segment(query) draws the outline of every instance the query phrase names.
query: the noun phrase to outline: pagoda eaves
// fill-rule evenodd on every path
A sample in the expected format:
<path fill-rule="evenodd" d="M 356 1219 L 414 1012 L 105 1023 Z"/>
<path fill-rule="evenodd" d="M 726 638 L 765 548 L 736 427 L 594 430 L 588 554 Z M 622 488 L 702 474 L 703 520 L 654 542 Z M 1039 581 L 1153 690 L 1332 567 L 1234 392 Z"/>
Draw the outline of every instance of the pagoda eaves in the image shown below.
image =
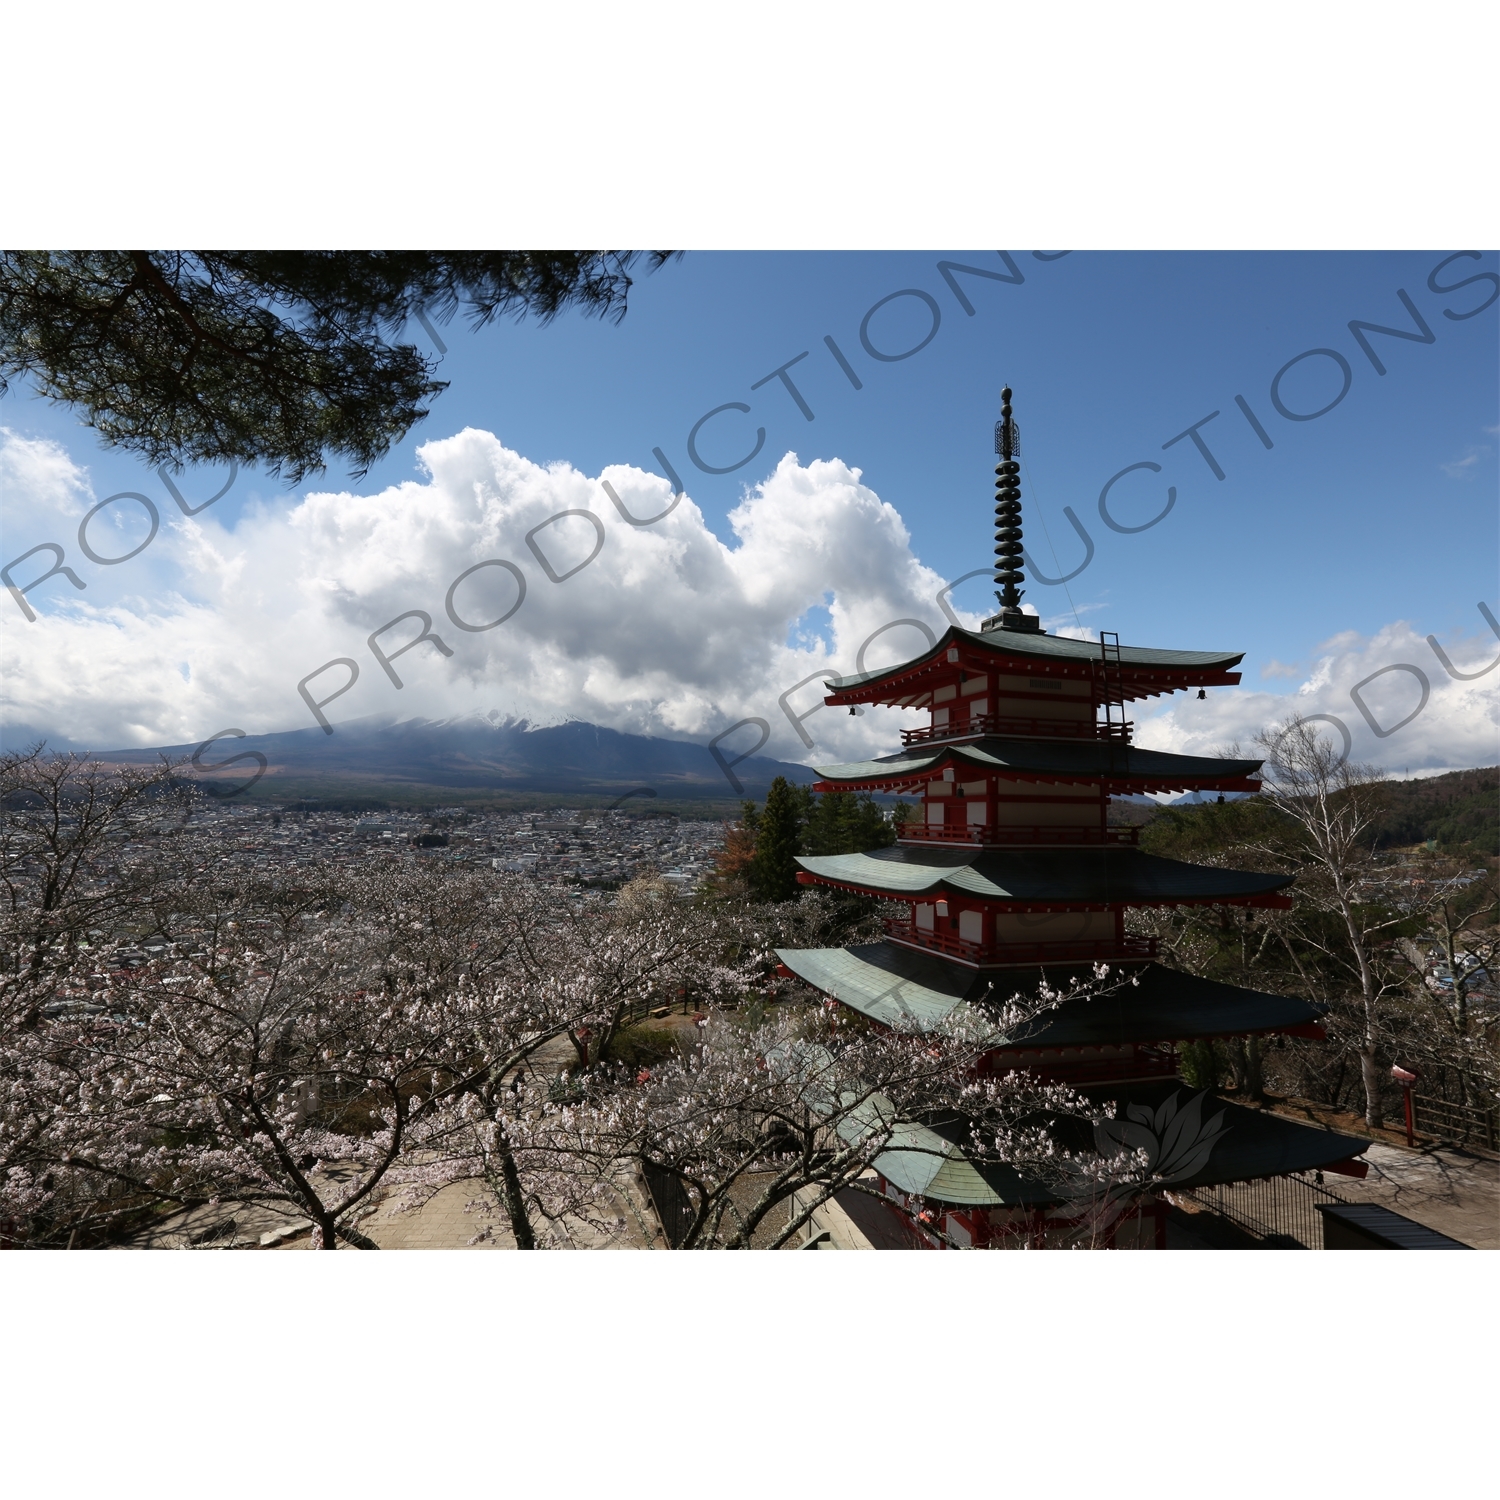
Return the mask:
<path fill-rule="evenodd" d="M 1193 976 L 1149 962 L 1121 967 L 1115 977 L 1126 981 L 1100 995 L 1077 996 L 1017 1027 L 1012 1035 L 995 1032 L 994 1049 L 1019 1053 L 1014 1066 L 1035 1065 L 1038 1049 L 1069 1055 L 1058 1060 L 1083 1065 L 1113 1063 L 1123 1048 L 1180 1044 L 1225 1034 L 1320 1036 L 1324 1006 Z M 1087 965 L 1057 963 L 981 972 L 943 958 L 880 942 L 844 949 L 780 949 L 778 957 L 795 975 L 878 1024 L 928 1030 L 958 1013 L 1000 1012 L 1012 996 L 1033 992 L 1043 981 L 1060 990 L 1091 978 Z"/>
<path fill-rule="evenodd" d="M 865 762 L 815 767 L 819 790 L 875 790 L 891 792 L 917 790 L 935 781 L 966 782 L 977 776 L 1003 776 L 1007 781 L 1072 783 L 1086 780 L 1098 784 L 1109 795 L 1200 790 L 1254 793 L 1261 790 L 1260 781 L 1252 779 L 1262 761 L 1189 756 L 1143 749 L 1123 742 L 1002 739 L 996 736 L 979 736 L 962 742 L 936 743 L 929 737 L 921 746 Z M 952 741 L 963 739 L 962 731 L 954 730 Z"/>
<path fill-rule="evenodd" d="M 897 1189 L 896 1203 L 912 1200 L 983 1210 L 1032 1210 L 1066 1206 L 1069 1200 L 1054 1187 L 1025 1178 L 1003 1163 L 974 1161 L 966 1150 L 969 1134 L 967 1121 L 955 1117 L 904 1124 L 887 1152 L 875 1163 L 884 1190 Z M 1173 1189 L 1181 1193 L 1197 1186 L 1324 1170 L 1364 1176 L 1364 1163 L 1350 1163 L 1350 1146 L 1364 1145 L 1355 1139 L 1199 1094 L 1198 1109 L 1212 1143 L 1203 1164 L 1174 1178 Z M 1181 1098 L 1178 1079 L 1112 1085 L 1086 1092 L 1110 1099 L 1122 1111 L 1161 1111 Z M 967 1234 L 984 1243 L 974 1231 L 1005 1222 L 995 1214 L 987 1225 L 963 1213 L 948 1216 L 947 1233 L 955 1239 Z M 1059 1144 L 1063 1149 L 1086 1150 L 1095 1144 L 1080 1126 L 1060 1121 Z M 1156 1248 L 1165 1248 L 1166 1239 L 1157 1220 Z M 1135 1248 L 1151 1248 L 1150 1239 L 1136 1239 Z M 1047 1243 L 1039 1233 L 1032 1243 Z"/>
<path fill-rule="evenodd" d="M 1243 660 L 1243 653 L 1199 652 L 1123 646 L 1105 663 L 1098 643 L 1000 629 L 978 632 L 951 626 L 931 649 L 915 659 L 876 671 L 826 679 L 828 705 L 927 706 L 927 698 L 971 672 L 1023 677 L 1036 673 L 1052 683 L 1070 679 L 1097 685 L 1096 702 L 1107 692 L 1112 701 L 1135 700 L 1198 687 L 1239 684 L 1242 676 L 1231 669 Z"/>
<path fill-rule="evenodd" d="M 1277 896 L 1295 877 L 1201 866 L 1148 854 L 1126 845 L 1093 849 L 983 849 L 972 846 L 951 848 L 899 844 L 894 847 L 856 854 L 801 857 L 798 864 L 813 881 L 900 899 L 946 894 L 977 897 L 996 911 L 1104 910 L 1115 906 L 1248 905 L 1287 908 L 1290 900 Z"/>

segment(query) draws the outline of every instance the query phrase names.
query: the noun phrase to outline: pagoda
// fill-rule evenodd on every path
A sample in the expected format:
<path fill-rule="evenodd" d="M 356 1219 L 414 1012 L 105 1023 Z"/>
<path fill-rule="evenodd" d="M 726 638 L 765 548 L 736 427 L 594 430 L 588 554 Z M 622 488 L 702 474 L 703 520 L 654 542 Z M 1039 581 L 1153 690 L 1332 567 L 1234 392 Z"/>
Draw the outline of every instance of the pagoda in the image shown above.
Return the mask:
<path fill-rule="evenodd" d="M 1181 1080 L 1176 1049 L 1186 1042 L 1281 1035 L 1322 1038 L 1319 1005 L 1197 977 L 1156 963 L 1157 941 L 1126 930 L 1130 909 L 1190 906 L 1287 909 L 1290 876 L 1205 867 L 1151 855 L 1138 848 L 1138 829 L 1109 822 L 1111 797 L 1179 792 L 1255 793 L 1260 761 L 1174 755 L 1135 746 L 1127 705 L 1175 692 L 1237 684 L 1242 653 L 1125 647 L 1108 631 L 1097 643 L 1050 636 L 1021 604 L 1024 577 L 1017 430 L 1007 386 L 997 427 L 995 592 L 1000 609 L 976 631 L 952 627 L 923 655 L 887 669 L 828 680 L 830 706 L 884 705 L 922 711 L 927 721 L 903 733 L 901 751 L 866 762 L 818 767 L 817 789 L 916 795 L 921 803 L 894 846 L 851 855 L 799 858 L 799 881 L 852 891 L 906 907 L 879 942 L 839 949 L 778 949 L 784 970 L 879 1025 L 936 1026 L 961 1006 L 980 1009 L 1038 989 L 1074 990 L 1107 964 L 1110 980 L 997 1037 L 981 1068 L 996 1076 L 1022 1070 L 1114 1103 L 1118 1125 L 1081 1146 L 1140 1145 L 1153 1162 L 1153 1188 L 1109 1224 L 1107 1245 L 1165 1249 L 1168 1209 L 1163 1192 L 1320 1169 L 1364 1176 L 1363 1142 L 1203 1095 Z M 919 1243 L 988 1246 L 1061 1244 L 1083 1219 L 1061 1191 L 969 1156 L 965 1120 L 908 1121 L 876 1165 L 879 1187 Z"/>

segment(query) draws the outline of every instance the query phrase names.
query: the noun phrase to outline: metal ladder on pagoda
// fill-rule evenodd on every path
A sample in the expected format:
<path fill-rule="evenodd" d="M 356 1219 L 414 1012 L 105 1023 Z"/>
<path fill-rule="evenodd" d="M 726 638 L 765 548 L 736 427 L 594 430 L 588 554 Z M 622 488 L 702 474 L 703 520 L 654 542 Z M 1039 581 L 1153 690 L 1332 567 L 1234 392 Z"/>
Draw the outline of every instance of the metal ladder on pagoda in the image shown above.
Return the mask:
<path fill-rule="evenodd" d="M 1105 784 L 1105 826 L 1107 831 L 1108 822 L 1107 809 L 1110 792 L 1110 781 L 1126 774 L 1128 770 L 1128 726 L 1125 719 L 1123 672 L 1118 632 L 1100 630 L 1100 664 L 1101 694 L 1105 711 L 1105 734 L 1107 777 Z M 1101 850 L 1099 869 L 1107 904 L 1112 896 L 1111 862 L 1107 843 Z M 1116 720 L 1115 713 L 1117 706 L 1120 717 Z"/>

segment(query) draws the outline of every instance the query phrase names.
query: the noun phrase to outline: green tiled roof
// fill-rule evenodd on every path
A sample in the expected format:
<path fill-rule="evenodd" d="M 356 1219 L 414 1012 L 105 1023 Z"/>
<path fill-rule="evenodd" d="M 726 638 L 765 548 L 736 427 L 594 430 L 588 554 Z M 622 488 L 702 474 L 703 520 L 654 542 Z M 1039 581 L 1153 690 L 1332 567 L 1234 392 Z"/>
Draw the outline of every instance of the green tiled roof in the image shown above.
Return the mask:
<path fill-rule="evenodd" d="M 967 1140 L 967 1130 L 961 1121 L 945 1122 L 937 1128 L 913 1122 L 902 1122 L 893 1134 L 891 1147 L 874 1160 L 875 1169 L 905 1193 L 956 1207 L 987 1207 L 1046 1201 L 1038 1196 L 1046 1191 L 1026 1182 L 1016 1171 L 999 1163 L 975 1163 L 958 1142 Z"/>
<path fill-rule="evenodd" d="M 1052 662 L 1085 662 L 1096 665 L 1101 659 L 1098 642 L 1079 641 L 1038 633 L 997 630 L 980 633 L 950 627 L 934 647 L 922 655 L 885 669 L 844 677 L 828 677 L 829 689 L 840 691 L 896 675 L 922 661 L 937 658 L 951 645 L 962 640 L 993 653 L 1023 659 Z M 1231 669 L 1242 659 L 1244 652 L 1190 651 L 1121 646 L 1119 660 L 1123 667 L 1159 668 L 1172 671 L 1223 671 Z"/>
<path fill-rule="evenodd" d="M 1301 1000 L 1228 985 L 1149 963 L 1115 968 L 1114 977 L 1129 975 L 1139 981 L 1102 995 L 1070 1001 L 1006 1035 L 996 1034 L 995 1046 L 1070 1047 L 1183 1041 L 1279 1030 L 1316 1021 L 1323 1009 Z M 930 1029 L 957 1012 L 1007 1003 L 1013 995 L 1034 993 L 1044 977 L 1055 990 L 1092 976 L 1089 964 L 997 969 L 985 973 L 898 945 L 883 942 L 846 949 L 778 950 L 778 958 L 805 982 L 883 1025 Z"/>
<path fill-rule="evenodd" d="M 863 781 L 916 776 L 952 764 L 958 773 L 967 768 L 986 774 L 1014 773 L 1080 781 L 1100 779 L 1149 783 L 1161 791 L 1190 789 L 1201 784 L 1248 777 L 1259 771 L 1262 761 L 1189 756 L 1097 741 L 1046 741 L 988 738 L 976 741 L 937 747 L 928 746 L 864 762 L 814 767 L 818 775 L 828 781 Z"/>
<path fill-rule="evenodd" d="M 838 883 L 901 898 L 943 894 L 962 894 L 1011 904 L 1060 903 L 1150 903 L 1158 901 L 1234 899 L 1272 893 L 1291 883 L 1293 876 L 1236 871 L 1197 865 L 1150 855 L 1128 845 L 1090 848 L 985 850 L 972 846 L 952 847 L 899 845 L 890 848 L 848 855 L 798 857 L 797 863 L 809 873 Z"/>
<path fill-rule="evenodd" d="M 1162 1115 L 1184 1116 L 1197 1093 L 1178 1079 L 1095 1088 L 1083 1091 L 1097 1102 L 1112 1100 L 1118 1105 L 1117 1136 L 1148 1149 L 1162 1147 L 1164 1185 L 1180 1189 L 1315 1170 L 1353 1158 L 1368 1146 L 1368 1141 L 1302 1125 L 1267 1112 L 1247 1109 L 1213 1096 L 1203 1096 L 1198 1108 L 1204 1146 L 1198 1152 L 1182 1151 L 1182 1141 L 1171 1142 L 1169 1121 L 1159 1127 Z M 953 1118 L 904 1126 L 896 1146 L 876 1159 L 874 1167 L 903 1192 L 954 1206 L 1049 1206 L 1067 1201 L 1057 1187 L 1026 1180 L 1009 1168 L 968 1160 L 969 1127 L 963 1119 Z M 1073 1150 L 1116 1149 L 1109 1135 L 1101 1139 L 1083 1122 L 1063 1119 L 1055 1129 L 1060 1145 Z"/>

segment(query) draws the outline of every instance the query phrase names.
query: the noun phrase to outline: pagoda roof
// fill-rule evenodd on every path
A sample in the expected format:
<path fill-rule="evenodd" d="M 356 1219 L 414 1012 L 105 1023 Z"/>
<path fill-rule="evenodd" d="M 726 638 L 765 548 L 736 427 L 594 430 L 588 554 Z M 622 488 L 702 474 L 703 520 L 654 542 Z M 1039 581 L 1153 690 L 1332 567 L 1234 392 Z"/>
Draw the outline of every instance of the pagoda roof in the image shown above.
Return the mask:
<path fill-rule="evenodd" d="M 1112 966 L 1109 992 L 1077 997 L 995 1038 L 995 1047 L 1055 1048 L 1191 1041 L 1210 1037 L 1270 1033 L 1303 1029 L 1316 1023 L 1324 1009 L 1306 1001 L 1233 986 L 1150 963 Z M 973 968 L 896 944 L 880 942 L 843 949 L 777 950 L 779 960 L 806 983 L 882 1025 L 930 1030 L 958 1012 L 999 1009 L 1018 993 L 1034 993 L 1044 981 L 1056 990 L 1093 977 L 1091 967 L 1061 964 L 1012 968 L 980 974 Z"/>
<path fill-rule="evenodd" d="M 1177 1190 L 1328 1168 L 1356 1157 L 1371 1144 L 1366 1140 L 1300 1124 L 1265 1111 L 1252 1110 L 1192 1089 L 1177 1079 L 1089 1088 L 1079 1091 L 1096 1103 L 1115 1102 L 1118 1117 L 1097 1131 L 1081 1120 L 1061 1119 L 1054 1131 L 1061 1147 L 1071 1150 L 1118 1150 L 1121 1143 L 1147 1150 L 1159 1185 Z M 875 1169 L 902 1192 L 940 1204 L 983 1207 L 1053 1207 L 1070 1201 L 1059 1186 L 1026 1179 L 1010 1166 L 971 1159 L 969 1123 L 957 1115 L 899 1126 L 891 1149 L 874 1160 Z"/>
<path fill-rule="evenodd" d="M 894 783 L 932 780 L 950 765 L 957 773 L 997 774 L 1022 780 L 1076 782 L 1098 780 L 1113 786 L 1127 784 L 1161 792 L 1196 789 L 1259 790 L 1248 778 L 1260 769 L 1263 761 L 1191 756 L 1102 741 L 1019 740 L 988 737 L 977 740 L 936 746 L 928 745 L 863 762 L 814 767 L 820 779 L 843 786 L 885 786 Z"/>
<path fill-rule="evenodd" d="M 987 849 L 972 846 L 900 845 L 856 854 L 797 857 L 797 864 L 818 880 L 901 899 L 949 894 L 969 896 L 1024 909 L 1097 906 L 1239 902 L 1270 896 L 1294 881 L 1291 875 L 1238 871 L 1192 864 L 1148 854 L 1134 847 Z"/>
<path fill-rule="evenodd" d="M 923 673 L 930 667 L 946 667 L 948 650 L 954 646 L 980 656 L 994 658 L 996 666 L 1012 660 L 1020 669 L 1087 668 L 1090 674 L 1105 667 L 1099 642 L 1081 641 L 1042 633 L 996 629 L 979 632 L 951 626 L 924 654 L 883 669 L 846 676 L 829 676 L 824 683 L 841 703 L 853 691 L 895 682 L 904 677 Z M 1243 659 L 1244 652 L 1186 651 L 1121 645 L 1117 659 L 1111 654 L 1109 670 L 1160 684 L 1153 690 L 1145 689 L 1145 695 L 1219 681 Z M 1085 675 L 1077 670 L 1067 675 Z"/>

